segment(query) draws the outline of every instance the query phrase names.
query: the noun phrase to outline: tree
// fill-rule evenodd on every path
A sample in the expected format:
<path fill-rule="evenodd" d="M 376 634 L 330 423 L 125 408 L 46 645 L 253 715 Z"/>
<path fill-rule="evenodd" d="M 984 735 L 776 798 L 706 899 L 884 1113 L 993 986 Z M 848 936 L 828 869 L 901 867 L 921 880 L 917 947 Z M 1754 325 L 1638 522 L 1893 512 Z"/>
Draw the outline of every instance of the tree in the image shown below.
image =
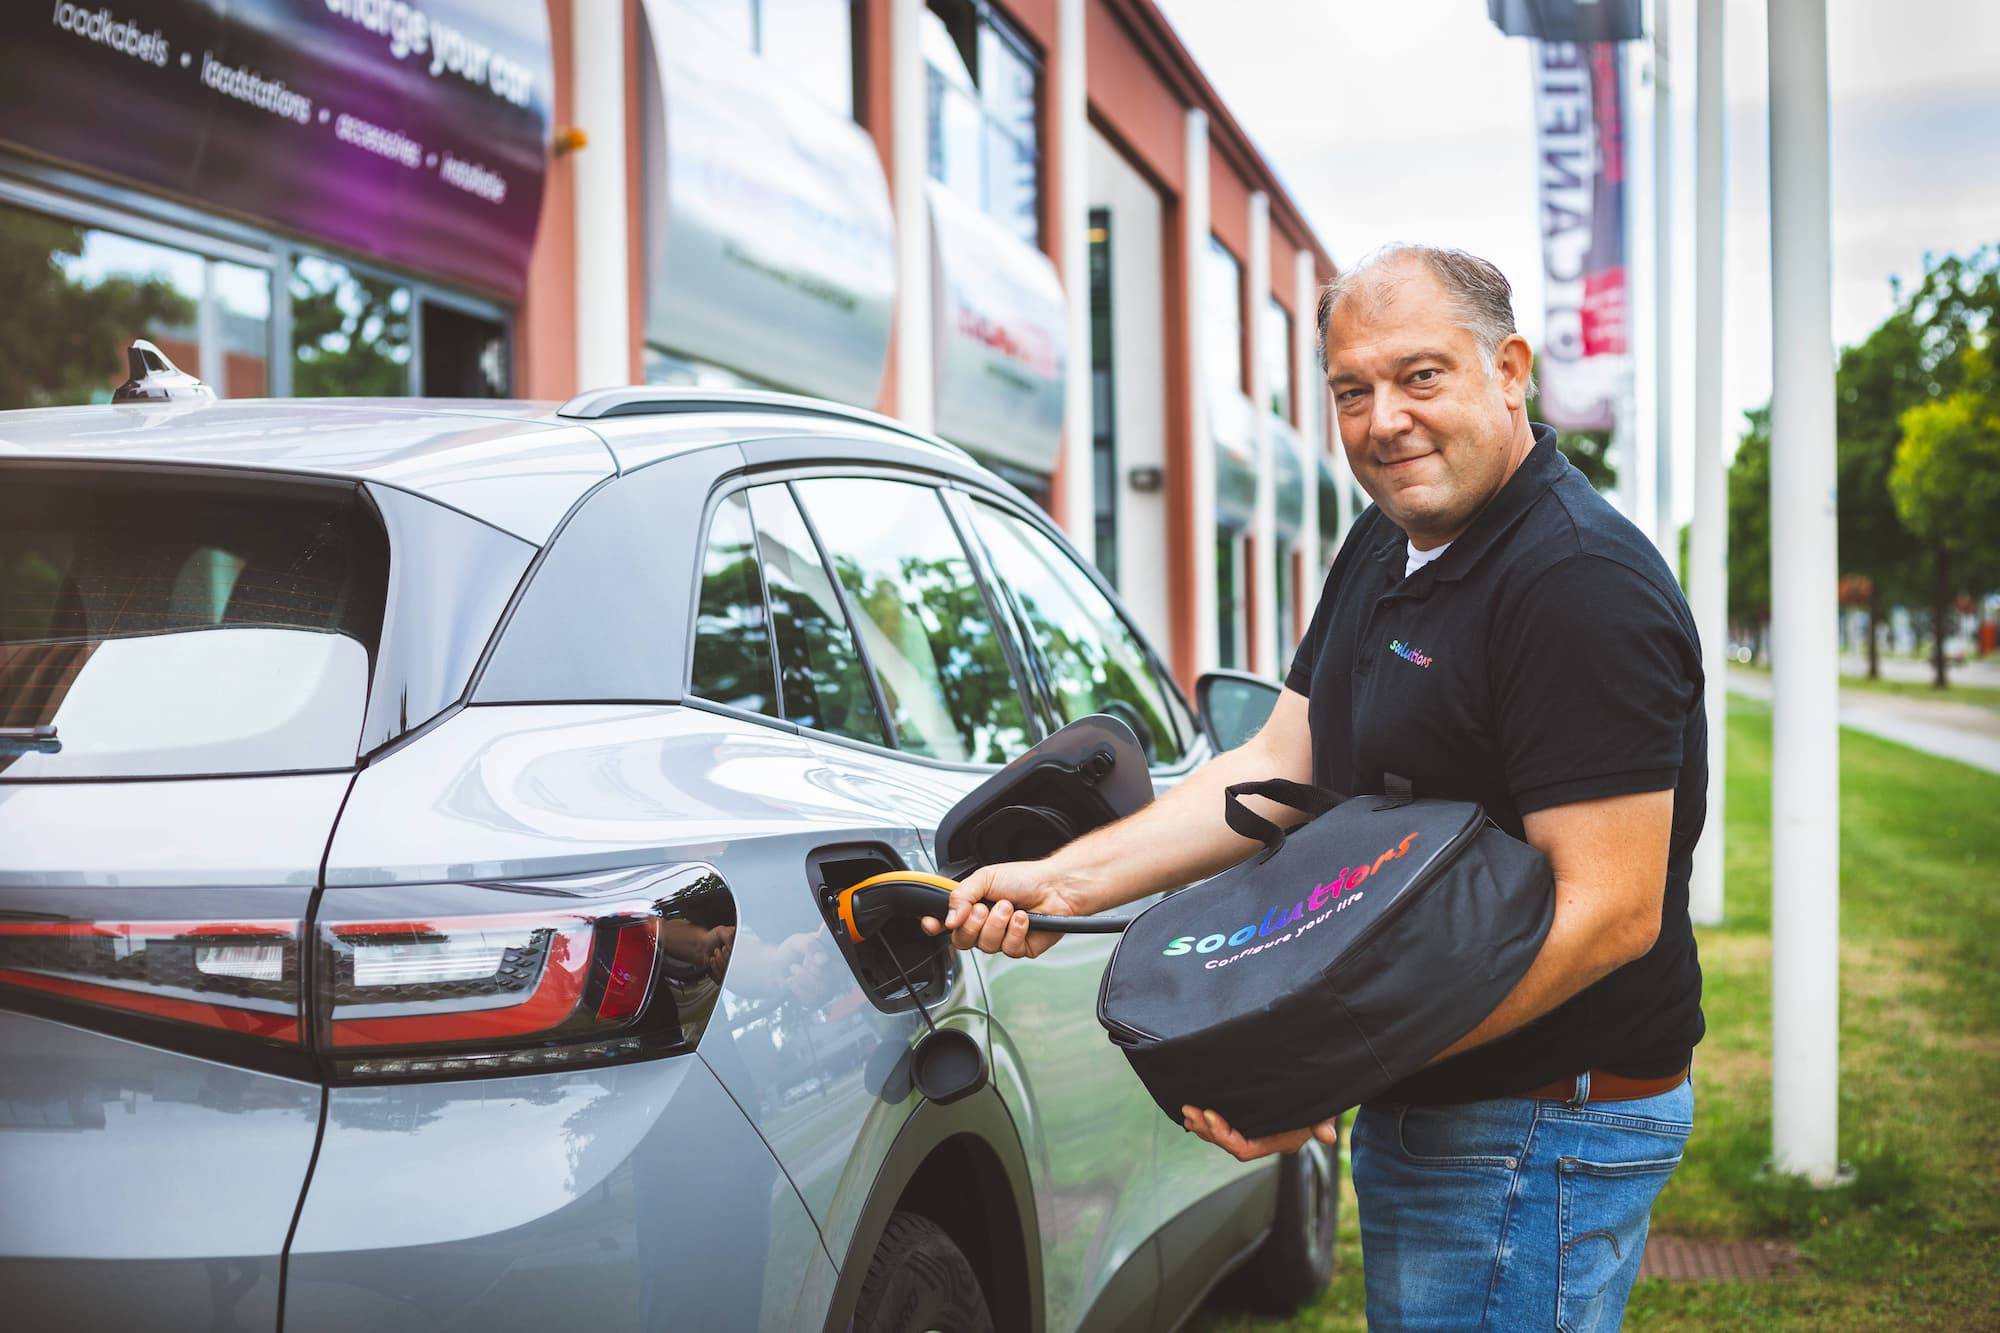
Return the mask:
<path fill-rule="evenodd" d="M 1925 399 L 1922 366 L 1923 333 L 1909 304 L 1899 301 L 1897 309 L 1861 342 L 1842 350 L 1836 374 L 1836 447 L 1838 547 L 1840 572 L 1865 587 L 1868 616 L 1867 675 L 1879 679 L 1879 628 L 1886 599 L 1908 594 L 1920 583 L 1921 545 L 1900 519 L 1887 479 L 1901 438 L 1900 414 Z"/>
<path fill-rule="evenodd" d="M 1729 469 L 1727 491 L 1728 521 L 1728 615 L 1732 624 L 1754 629 L 1768 620 L 1770 612 L 1770 409 L 1768 405 L 1746 412 L 1746 428 Z"/>
<path fill-rule="evenodd" d="M 1896 310 L 1867 338 L 1841 355 L 1836 408 L 1840 446 L 1840 553 L 1843 572 L 1863 572 L 1874 578 L 1873 613 L 1887 594 L 1912 594 L 1927 581 L 1932 591 L 1932 671 L 1941 690 L 1949 684 L 1944 669 L 1944 628 L 1949 597 L 1983 572 L 1972 557 L 1983 547 L 1962 531 L 1945 538 L 1929 523 L 1940 515 L 1921 499 L 1905 505 L 1892 481 L 1910 420 L 1920 420 L 1942 440 L 1956 437 L 1961 419 L 1909 414 L 1913 408 L 1944 403 L 1991 367 L 1980 351 L 2000 325 L 2000 246 L 1984 246 L 1967 255 L 1924 256 L 1924 275 L 1906 299 L 1898 287 Z M 1921 469 L 1905 482 L 1921 490 L 1925 480 L 1940 481 Z M 1960 457 L 1957 444 L 1943 444 L 1940 461 Z M 1870 617 L 1870 670 L 1874 665 L 1874 618 Z M 1921 576 L 1927 555 L 1931 578 Z"/>
<path fill-rule="evenodd" d="M 1558 446 L 1570 463 L 1580 471 L 1597 491 L 1607 494 L 1615 489 L 1617 482 L 1616 468 L 1609 460 L 1610 432 L 1562 430 L 1558 432 Z M 1539 394 L 1531 394 L 1526 404 L 1526 413 L 1531 421 L 1542 421 Z"/>
<path fill-rule="evenodd" d="M 1961 357 L 1963 387 L 1944 398 L 1908 408 L 1899 419 L 1903 437 L 1888 479 L 1898 513 L 1909 529 L 1923 538 L 1933 552 L 1933 683 L 1938 689 L 1948 686 L 1944 641 L 1954 592 L 1994 573 L 1996 539 L 2000 539 L 2000 386 L 1990 344 L 1968 346 Z"/>

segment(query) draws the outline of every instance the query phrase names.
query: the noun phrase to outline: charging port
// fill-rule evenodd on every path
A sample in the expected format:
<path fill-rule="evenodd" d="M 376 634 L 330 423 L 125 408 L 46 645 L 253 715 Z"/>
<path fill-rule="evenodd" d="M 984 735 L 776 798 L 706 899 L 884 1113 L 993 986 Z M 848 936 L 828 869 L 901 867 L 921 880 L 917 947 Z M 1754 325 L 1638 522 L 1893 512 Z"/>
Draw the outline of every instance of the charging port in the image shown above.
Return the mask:
<path fill-rule="evenodd" d="M 958 965 L 955 951 L 947 940 L 926 935 L 915 919 L 890 921 L 865 940 L 854 942 L 836 914 L 840 891 L 874 875 L 908 868 L 892 850 L 880 843 L 847 843 L 818 848 L 807 856 L 807 874 L 820 910 L 841 953 L 872 1003 L 884 1013 L 907 1012 L 921 1003 L 938 1004 L 950 990 Z M 898 961 L 916 990 L 914 998 L 897 967 Z"/>

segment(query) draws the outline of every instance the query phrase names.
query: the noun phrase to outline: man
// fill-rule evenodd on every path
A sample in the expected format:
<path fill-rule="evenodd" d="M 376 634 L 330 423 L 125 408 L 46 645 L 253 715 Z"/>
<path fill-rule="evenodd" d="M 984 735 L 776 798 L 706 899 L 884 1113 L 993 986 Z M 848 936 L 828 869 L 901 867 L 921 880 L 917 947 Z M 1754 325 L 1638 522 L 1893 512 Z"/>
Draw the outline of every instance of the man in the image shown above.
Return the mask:
<path fill-rule="evenodd" d="M 1253 740 L 1208 762 L 1159 802 L 1038 862 L 992 865 L 960 885 L 941 924 L 959 946 L 1031 957 L 1060 937 L 1028 930 L 1025 912 L 1092 913 L 1218 872 L 1255 849 L 1223 823 L 1224 786 L 1278 776 L 1355 792 L 1379 792 L 1394 774 L 1423 796 L 1478 800 L 1501 826 L 1549 856 L 1558 897 L 1552 929 L 1531 968 L 1494 1012 L 1412 1078 L 1357 1113 L 1351 1142 L 1370 1325 L 1379 1328 L 1615 1328 L 1639 1266 L 1651 1205 L 1680 1158 L 1691 1121 L 1690 1052 L 1702 1033 L 1700 977 L 1686 903 L 1692 849 L 1704 821 L 1706 738 L 1696 631 L 1675 580 L 1653 547 L 1564 461 L 1550 429 L 1526 418 L 1533 354 L 1514 327 L 1508 282 L 1493 265 L 1458 251 L 1399 245 L 1369 258 L 1326 289 L 1316 317 L 1343 449 L 1373 502 L 1344 541 L 1270 720 Z M 1332 1121 L 1252 1141 L 1203 1108 L 1185 1108 L 1185 1128 L 1245 1160 L 1335 1138 Z"/>

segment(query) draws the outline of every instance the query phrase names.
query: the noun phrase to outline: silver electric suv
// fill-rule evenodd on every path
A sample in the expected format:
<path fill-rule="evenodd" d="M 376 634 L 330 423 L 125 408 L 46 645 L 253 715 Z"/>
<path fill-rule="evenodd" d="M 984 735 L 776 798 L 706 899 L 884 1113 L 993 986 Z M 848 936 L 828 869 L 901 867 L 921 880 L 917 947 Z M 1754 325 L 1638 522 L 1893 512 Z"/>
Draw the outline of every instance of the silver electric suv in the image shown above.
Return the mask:
<path fill-rule="evenodd" d="M 1224 1277 L 1261 1304 L 1297 1302 L 1325 1283 L 1332 1261 L 1337 1160 L 1321 1149 L 1245 1166 L 1185 1134 L 1151 1104 L 1093 1018 L 1109 938 L 1076 937 L 1034 963 L 955 954 L 904 925 L 857 943 L 836 919 L 839 890 L 890 868 L 948 871 L 1043 850 L 1121 811 L 1102 780 L 1112 764 L 1169 786 L 1213 744 L 1105 586 L 1028 502 L 961 452 L 865 413 L 783 396 L 622 388 L 551 404 L 410 401 L 164 402 L 0 413 L 0 1319 L 15 1328 L 1151 1329 L 1175 1325 Z M 984 1068 L 945 1097 L 918 1092 L 911 1058 L 931 1024 L 971 1036 Z"/>

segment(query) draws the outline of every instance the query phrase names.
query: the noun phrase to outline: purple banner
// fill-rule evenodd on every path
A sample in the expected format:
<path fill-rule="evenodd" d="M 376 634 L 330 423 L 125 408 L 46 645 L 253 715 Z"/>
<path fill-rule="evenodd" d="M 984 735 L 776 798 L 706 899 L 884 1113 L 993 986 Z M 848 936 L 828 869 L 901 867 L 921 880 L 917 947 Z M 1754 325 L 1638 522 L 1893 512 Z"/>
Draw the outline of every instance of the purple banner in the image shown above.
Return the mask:
<path fill-rule="evenodd" d="M 1613 43 L 1537 42 L 1533 44 L 1546 322 L 1539 366 L 1542 415 L 1548 423 L 1563 429 L 1611 429 L 1618 402 L 1629 384 L 1628 291 L 1625 251 L 1625 160 L 1620 47 Z"/>
<path fill-rule="evenodd" d="M 435 279 L 519 297 L 536 229 L 546 166 L 552 84 L 546 8 L 540 0 L 126 0 L 102 5 L 58 0 L 12 0 L 0 8 L 0 139 L 48 159 L 178 195 L 190 203 L 241 215 Z"/>

